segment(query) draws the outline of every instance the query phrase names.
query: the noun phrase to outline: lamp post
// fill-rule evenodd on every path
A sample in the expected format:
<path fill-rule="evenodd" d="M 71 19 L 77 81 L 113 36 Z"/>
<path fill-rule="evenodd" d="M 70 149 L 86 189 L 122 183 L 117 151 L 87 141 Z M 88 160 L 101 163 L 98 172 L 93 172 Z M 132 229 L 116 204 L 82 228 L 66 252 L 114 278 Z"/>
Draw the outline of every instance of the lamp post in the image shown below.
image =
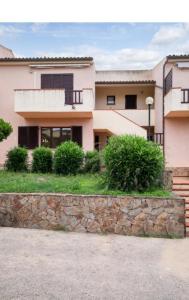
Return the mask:
<path fill-rule="evenodd" d="M 146 105 L 148 105 L 148 130 L 147 137 L 149 141 L 150 139 L 150 133 L 151 119 L 151 106 L 153 105 L 154 99 L 151 97 L 147 97 L 145 101 L 146 101 Z"/>

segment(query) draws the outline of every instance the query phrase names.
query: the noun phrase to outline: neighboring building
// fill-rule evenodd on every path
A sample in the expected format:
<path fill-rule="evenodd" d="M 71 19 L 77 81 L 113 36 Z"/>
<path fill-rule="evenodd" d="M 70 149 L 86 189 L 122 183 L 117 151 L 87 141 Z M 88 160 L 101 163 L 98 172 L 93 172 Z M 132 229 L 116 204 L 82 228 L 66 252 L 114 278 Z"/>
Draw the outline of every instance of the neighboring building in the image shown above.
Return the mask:
<path fill-rule="evenodd" d="M 164 147 L 165 158 L 167 167 L 189 167 L 188 155 L 189 151 L 189 88 L 188 84 L 189 74 L 189 56 L 168 56 L 152 70 L 122 71 L 95 71 L 94 61 L 92 57 L 54 58 L 15 58 L 11 50 L 0 46 L 0 107 L 1 117 L 12 124 L 13 132 L 9 138 L 0 144 L 0 164 L 4 163 L 7 151 L 12 147 L 20 145 L 32 149 L 40 145 L 48 146 L 54 148 L 63 141 L 71 139 L 79 143 L 85 151 L 103 148 L 111 135 L 132 134 L 147 137 L 148 119 L 148 111 L 145 101 L 146 97 L 150 96 L 154 98 L 154 104 L 151 111 L 151 119 L 150 138 Z"/>
<path fill-rule="evenodd" d="M 14 56 L 14 55 L 11 49 L 9 49 L 0 44 L 0 58 L 6 58 L 4 57 L 13 58 Z"/>

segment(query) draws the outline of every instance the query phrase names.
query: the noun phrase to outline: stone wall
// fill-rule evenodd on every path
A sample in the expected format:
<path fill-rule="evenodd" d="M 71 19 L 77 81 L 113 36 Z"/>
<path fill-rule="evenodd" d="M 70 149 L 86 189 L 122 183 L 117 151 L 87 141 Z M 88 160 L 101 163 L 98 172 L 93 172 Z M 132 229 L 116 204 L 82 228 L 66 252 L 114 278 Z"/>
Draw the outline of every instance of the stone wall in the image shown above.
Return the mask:
<path fill-rule="evenodd" d="M 104 233 L 108 232 L 120 234 L 131 235 L 167 236 L 184 237 L 184 200 L 179 198 L 145 198 L 125 196 L 114 197 L 112 196 L 85 196 L 54 194 L 16 194 L 0 194 L 0 226 L 6 226 L 47 229 L 56 229 L 72 231 L 85 232 Z"/>
<path fill-rule="evenodd" d="M 164 170 L 163 177 L 163 185 L 168 191 L 172 191 L 173 181 L 173 171 L 172 169 L 168 169 L 168 168 Z"/>

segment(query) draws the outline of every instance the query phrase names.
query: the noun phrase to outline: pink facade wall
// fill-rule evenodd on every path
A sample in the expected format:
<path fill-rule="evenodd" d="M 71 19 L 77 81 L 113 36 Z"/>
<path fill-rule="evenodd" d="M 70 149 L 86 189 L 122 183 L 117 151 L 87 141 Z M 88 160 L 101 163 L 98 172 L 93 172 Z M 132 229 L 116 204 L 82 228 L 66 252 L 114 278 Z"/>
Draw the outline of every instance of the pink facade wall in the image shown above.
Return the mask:
<path fill-rule="evenodd" d="M 57 126 L 58 124 L 62 126 L 79 125 L 83 126 L 83 146 L 84 150 L 93 150 L 93 134 L 92 119 L 76 119 L 72 120 L 70 119 L 42 120 L 44 119 L 39 120 L 33 119 L 27 120 L 20 116 L 14 112 L 14 89 L 33 89 L 40 88 L 40 75 L 43 73 L 74 73 L 74 89 L 92 88 L 95 94 L 94 66 L 89 67 L 80 69 L 63 68 L 39 69 L 33 69 L 28 66 L 21 65 L 17 66 L 4 66 L 0 65 L 0 118 L 2 118 L 6 121 L 10 122 L 13 127 L 13 133 L 4 141 L 0 143 L 0 164 L 4 163 L 7 151 L 14 147 L 18 145 L 18 126 L 31 125 L 46 126 L 47 122 L 49 126 Z"/>
<path fill-rule="evenodd" d="M 189 167 L 189 119 L 187 118 L 169 118 L 165 119 L 165 154 L 166 166 L 169 167 Z"/>
<path fill-rule="evenodd" d="M 153 69 L 152 74 L 153 80 L 157 81 L 156 82 L 154 94 L 155 102 L 155 132 L 158 133 L 162 133 L 163 131 L 163 125 L 162 110 L 163 104 L 162 106 L 163 88 L 163 68 L 164 60 L 163 60 Z"/>
<path fill-rule="evenodd" d="M 174 65 L 172 65 L 173 73 L 173 87 L 176 88 L 184 88 L 189 89 L 189 69 L 183 69 L 179 68 Z"/>
<path fill-rule="evenodd" d="M 165 155 L 166 163 L 167 167 L 189 167 L 189 119 L 184 117 L 176 117 L 172 118 L 165 118 Z M 165 76 L 172 68 L 172 87 L 181 89 L 182 88 L 189 88 L 189 69 L 181 69 L 176 66 L 177 61 L 170 62 L 166 65 L 166 69 Z"/>

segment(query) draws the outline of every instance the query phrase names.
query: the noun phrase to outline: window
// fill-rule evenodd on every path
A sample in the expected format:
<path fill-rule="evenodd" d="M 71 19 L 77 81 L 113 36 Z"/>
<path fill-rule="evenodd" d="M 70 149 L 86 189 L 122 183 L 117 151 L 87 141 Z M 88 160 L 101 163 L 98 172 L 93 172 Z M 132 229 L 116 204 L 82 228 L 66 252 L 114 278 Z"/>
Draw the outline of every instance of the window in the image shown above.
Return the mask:
<path fill-rule="evenodd" d="M 115 105 L 115 96 L 107 96 L 107 105 Z"/>
<path fill-rule="evenodd" d="M 137 109 L 137 95 L 126 95 L 125 98 L 125 109 Z"/>
<path fill-rule="evenodd" d="M 72 140 L 82 146 L 82 127 L 80 126 L 74 126 L 72 127 L 55 127 L 45 128 L 41 128 L 41 145 L 46 147 L 55 148 L 62 143 L 68 140 Z"/>
<path fill-rule="evenodd" d="M 34 148 L 38 147 L 38 133 L 39 131 L 37 126 L 22 126 L 18 127 L 18 144 L 20 147 L 24 147 L 30 149 L 34 149 Z"/>
<path fill-rule="evenodd" d="M 167 75 L 164 80 L 164 94 L 167 94 L 170 90 L 171 88 L 172 90 L 172 68 L 169 73 Z"/>

